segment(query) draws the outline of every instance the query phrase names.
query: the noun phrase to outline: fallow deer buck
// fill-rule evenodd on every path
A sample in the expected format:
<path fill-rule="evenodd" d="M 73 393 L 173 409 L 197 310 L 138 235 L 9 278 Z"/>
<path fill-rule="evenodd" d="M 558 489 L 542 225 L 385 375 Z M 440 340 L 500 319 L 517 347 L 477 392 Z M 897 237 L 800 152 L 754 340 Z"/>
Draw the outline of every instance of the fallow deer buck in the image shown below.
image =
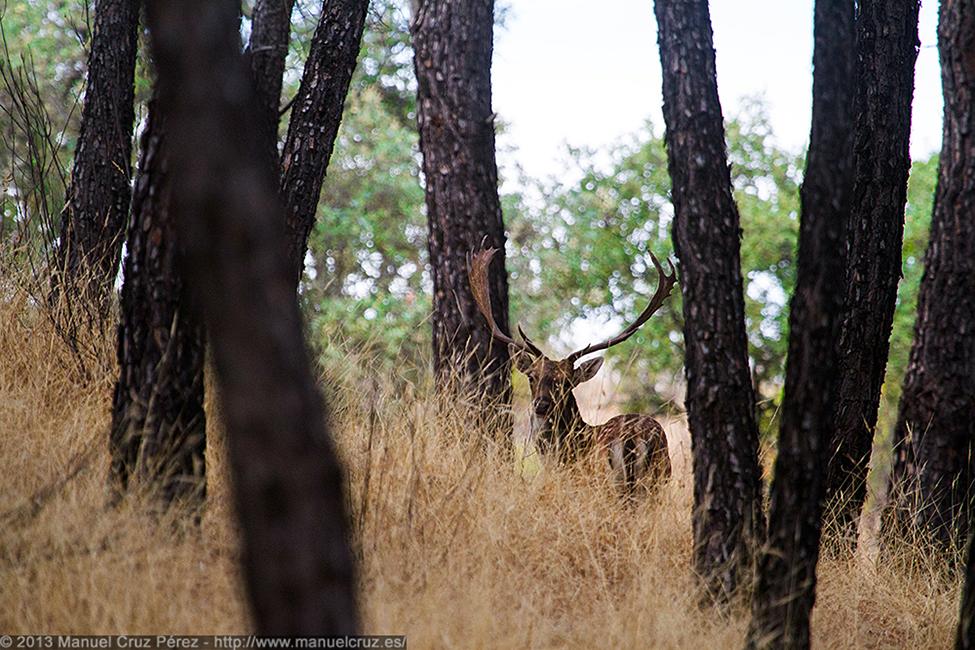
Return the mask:
<path fill-rule="evenodd" d="M 603 358 L 593 358 L 575 366 L 579 359 L 592 353 L 605 350 L 630 338 L 667 300 L 676 281 L 676 272 L 669 258 L 670 274 L 666 273 L 657 259 L 650 254 L 659 278 L 657 289 L 649 304 L 634 322 L 616 336 L 600 343 L 588 345 L 560 360 L 549 359 L 518 325 L 518 331 L 522 340 L 518 341 L 501 331 L 493 316 L 488 287 L 488 268 L 497 249 L 488 249 L 468 257 L 469 280 L 476 303 L 494 338 L 508 345 L 516 368 L 528 377 L 532 395 L 531 435 L 542 454 L 552 454 L 561 462 L 568 462 L 594 450 L 606 450 L 615 483 L 628 494 L 633 494 L 639 484 L 652 488 L 671 475 L 666 436 L 660 423 L 652 416 L 640 414 L 619 415 L 600 425 L 590 425 L 584 421 L 572 391 L 574 387 L 593 378 L 603 363 Z"/>

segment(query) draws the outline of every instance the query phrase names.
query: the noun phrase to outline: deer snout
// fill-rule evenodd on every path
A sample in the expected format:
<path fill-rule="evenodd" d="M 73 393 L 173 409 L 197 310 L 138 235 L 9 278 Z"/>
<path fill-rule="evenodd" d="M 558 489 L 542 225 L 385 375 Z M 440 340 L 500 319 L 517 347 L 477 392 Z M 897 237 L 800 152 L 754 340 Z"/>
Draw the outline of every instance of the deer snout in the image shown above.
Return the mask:
<path fill-rule="evenodd" d="M 541 416 L 546 416 L 552 408 L 552 403 L 550 399 L 545 397 L 539 397 L 534 402 L 534 410 L 536 415 Z"/>

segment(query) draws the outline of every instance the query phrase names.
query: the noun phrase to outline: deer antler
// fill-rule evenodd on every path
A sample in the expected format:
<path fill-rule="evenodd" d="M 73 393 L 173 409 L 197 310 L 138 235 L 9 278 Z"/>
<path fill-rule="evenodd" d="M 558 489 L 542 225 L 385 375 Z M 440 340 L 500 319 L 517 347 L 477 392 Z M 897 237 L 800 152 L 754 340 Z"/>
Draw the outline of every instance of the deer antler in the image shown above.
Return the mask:
<path fill-rule="evenodd" d="M 657 271 L 659 280 L 657 288 L 648 305 L 635 321 L 616 336 L 600 343 L 587 345 L 584 349 L 575 351 L 565 359 L 574 361 L 590 353 L 605 350 L 628 339 L 661 307 L 669 296 L 676 281 L 676 271 L 673 264 L 668 257 L 667 261 L 670 268 L 670 274 L 666 273 L 660 263 L 654 255 L 650 253 L 651 260 Z"/>
<path fill-rule="evenodd" d="M 479 310 L 489 325 L 493 337 L 503 342 L 533 355 L 542 355 L 541 351 L 526 337 L 519 324 L 518 329 L 520 334 L 524 338 L 524 342 L 517 341 L 503 332 L 497 324 L 494 318 L 490 298 L 488 277 L 490 264 L 497 250 L 495 247 L 474 254 L 468 253 L 467 260 L 469 281 L 473 296 Z"/>
<path fill-rule="evenodd" d="M 518 332 L 524 342 L 529 350 L 533 353 L 540 356 L 544 356 L 544 353 L 538 347 L 527 335 L 524 331 L 519 323 L 517 327 Z"/>

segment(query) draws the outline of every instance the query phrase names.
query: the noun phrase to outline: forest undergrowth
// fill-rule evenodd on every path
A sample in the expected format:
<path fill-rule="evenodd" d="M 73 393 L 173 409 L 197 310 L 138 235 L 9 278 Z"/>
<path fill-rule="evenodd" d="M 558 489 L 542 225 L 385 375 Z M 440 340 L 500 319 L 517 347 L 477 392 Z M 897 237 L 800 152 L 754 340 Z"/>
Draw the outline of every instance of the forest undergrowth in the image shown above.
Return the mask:
<path fill-rule="evenodd" d="M 566 469 L 512 455 L 487 428 L 472 423 L 466 406 L 437 403 L 430 385 L 370 371 L 370 361 L 348 351 L 342 364 L 332 364 L 321 374 L 331 413 L 330 426 L 346 464 L 365 631 L 376 634 L 405 634 L 412 648 L 733 648 L 741 646 L 749 616 L 740 606 L 724 611 L 702 606 L 691 570 L 691 483 L 688 434 L 681 419 L 666 420 L 675 477 L 653 500 L 626 506 L 616 497 L 600 457 Z M 208 505 L 199 530 L 181 526 L 179 512 L 160 519 L 150 517 L 147 496 L 133 497 L 117 509 L 107 507 L 107 435 L 115 370 L 113 332 L 86 346 L 96 351 L 84 379 L 75 356 L 54 332 L 48 320 L 19 290 L 6 287 L 0 305 L 0 502 L 0 630 L 6 633 L 233 634 L 252 630 L 237 564 L 238 548 L 222 434 L 217 421 L 213 386 L 208 385 Z M 942 648 L 951 646 L 957 614 L 958 582 L 933 570 L 920 549 L 907 549 L 894 561 L 860 555 L 852 559 L 824 558 L 812 625 L 814 646 L 821 648 Z M 595 399 L 583 399 L 584 414 L 603 420 Z"/>

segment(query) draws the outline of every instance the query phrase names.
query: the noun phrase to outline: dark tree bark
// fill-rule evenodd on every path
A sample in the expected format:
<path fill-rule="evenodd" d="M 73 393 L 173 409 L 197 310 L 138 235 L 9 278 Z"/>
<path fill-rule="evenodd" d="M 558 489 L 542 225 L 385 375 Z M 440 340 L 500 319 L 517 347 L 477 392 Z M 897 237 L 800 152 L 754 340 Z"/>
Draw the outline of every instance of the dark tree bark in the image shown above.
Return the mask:
<path fill-rule="evenodd" d="M 281 192 L 285 205 L 285 212 L 288 229 L 288 254 L 295 285 L 300 281 L 309 234 L 314 224 L 322 185 L 341 121 L 345 99 L 357 61 L 369 0 L 333 0 L 324 4 L 323 12 L 315 32 L 297 96 L 293 106 L 282 158 Z"/>
<path fill-rule="evenodd" d="M 504 259 L 505 235 L 499 198 L 495 148 L 494 116 L 491 106 L 491 63 L 493 48 L 494 0 L 451 2 L 447 0 L 422 0 L 415 8 L 411 29 L 414 43 L 414 64 L 418 85 L 418 121 L 423 164 L 429 236 L 429 255 L 433 278 L 433 361 L 440 389 L 455 388 L 455 379 L 506 404 L 510 402 L 509 354 L 506 346 L 494 342 L 484 320 L 480 318 L 468 282 L 466 260 L 467 252 L 494 247 L 499 251 L 492 265 L 489 280 L 492 307 L 499 326 L 508 331 L 508 290 Z"/>
<path fill-rule="evenodd" d="M 136 0 L 97 0 L 94 10 L 94 28 L 88 62 L 88 72 L 79 137 L 75 155 L 56 261 L 59 266 L 54 278 L 55 296 L 65 291 L 81 291 L 84 300 L 95 300 L 98 311 L 104 314 L 108 306 L 119 264 L 130 199 L 131 147 L 134 116 L 134 75 L 140 2 Z"/>
<path fill-rule="evenodd" d="M 295 0 L 258 0 L 253 9 L 251 34 L 246 52 L 254 82 L 260 116 L 261 134 L 265 144 L 268 165 L 275 169 L 278 165 L 278 132 L 282 83 L 290 36 L 291 16 Z"/>
<path fill-rule="evenodd" d="M 169 177 L 164 149 L 166 122 L 155 99 L 150 104 L 147 124 L 142 136 L 140 159 L 128 231 L 117 348 L 120 375 L 114 391 L 111 437 L 111 486 L 117 498 L 128 491 L 132 477 L 158 490 L 164 505 L 187 498 L 199 506 L 205 497 L 205 440 L 204 385 L 205 345 L 203 330 L 189 306 L 178 263 L 178 242 L 170 201 Z"/>
<path fill-rule="evenodd" d="M 975 544 L 971 538 L 968 543 L 967 558 L 965 572 L 965 579 L 961 599 L 959 619 L 956 636 L 956 650 L 975 650 Z M 949 4 L 955 3 L 949 0 Z"/>
<path fill-rule="evenodd" d="M 965 539 L 971 515 L 972 483 L 975 478 L 975 258 L 975 48 L 975 17 L 970 4 L 957 0 L 941 0 L 939 35 L 944 101 L 943 147 L 940 159 L 938 186 L 919 300 L 914 340 L 904 385 L 894 438 L 897 442 L 895 475 L 905 481 L 895 489 L 905 513 L 933 541 L 946 546 Z"/>
<path fill-rule="evenodd" d="M 910 167 L 909 144 L 915 61 L 919 45 L 917 36 L 918 0 L 863 0 L 858 3 L 854 151 L 854 192 L 849 237 L 850 242 L 845 315 L 840 338 L 840 383 L 827 476 L 828 511 L 834 516 L 840 536 L 855 543 L 857 524 L 866 494 L 866 476 L 886 364 L 898 283 L 901 273 L 901 250 L 908 175 Z"/>
<path fill-rule="evenodd" d="M 236 505 L 242 527 L 244 573 L 259 633 L 298 635 L 354 634 L 358 628 L 355 599 L 355 583 L 341 468 L 327 430 L 323 404 L 315 383 L 304 342 L 297 300 L 287 259 L 282 216 L 273 175 L 264 161 L 255 96 L 248 69 L 238 47 L 236 0 L 150 0 L 148 10 L 160 87 L 160 105 L 168 117 L 174 215 L 183 251 L 182 265 L 195 302 L 202 307 L 209 332 L 230 448 Z"/>
<path fill-rule="evenodd" d="M 757 429 L 753 389 L 749 373 L 739 252 L 739 215 L 733 198 L 715 72 L 715 59 L 707 0 L 654 0 L 662 67 L 666 140 L 675 214 L 674 245 L 681 264 L 684 305 L 687 391 L 686 404 L 692 440 L 694 483 L 694 566 L 709 594 L 720 601 L 732 596 L 742 582 L 748 583 L 756 544 L 764 535 Z"/>
<path fill-rule="evenodd" d="M 754 597 L 747 647 L 806 648 L 810 647 L 809 620 L 814 601 L 825 488 L 825 465 L 828 460 L 834 401 L 838 390 L 836 341 L 843 312 L 843 285 L 834 281 L 846 272 L 846 235 L 852 195 L 853 141 L 853 92 L 855 41 L 853 0 L 816 0 L 812 123 L 805 177 L 801 192 L 801 216 L 797 283 L 791 304 L 789 350 L 766 544 L 759 561 L 758 586 Z"/>

